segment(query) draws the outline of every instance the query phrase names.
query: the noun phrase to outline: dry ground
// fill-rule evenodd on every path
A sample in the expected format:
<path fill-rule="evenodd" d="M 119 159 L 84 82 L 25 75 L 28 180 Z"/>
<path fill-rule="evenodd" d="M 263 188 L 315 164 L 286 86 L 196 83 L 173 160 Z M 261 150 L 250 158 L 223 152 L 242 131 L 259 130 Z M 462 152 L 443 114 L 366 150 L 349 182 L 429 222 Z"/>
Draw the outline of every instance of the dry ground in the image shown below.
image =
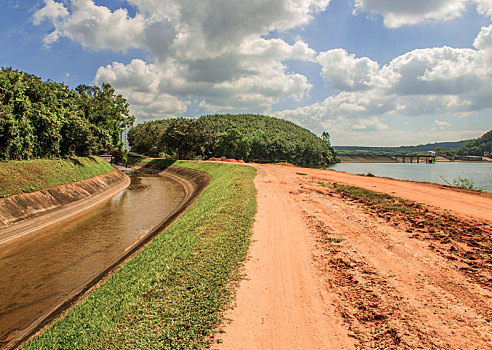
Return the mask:
<path fill-rule="evenodd" d="M 238 291 L 235 308 L 226 313 L 230 321 L 217 336 L 217 349 L 490 349 L 492 345 L 492 227 L 492 195 L 458 191 L 441 186 L 346 174 L 332 171 L 268 165 L 257 165 L 258 174 L 255 180 L 257 190 L 258 212 L 253 230 L 253 242 L 245 269 L 246 279 L 242 282 Z M 365 188 L 412 201 L 403 203 L 391 198 L 399 205 L 397 211 L 380 208 L 336 186 L 333 182 Z"/>

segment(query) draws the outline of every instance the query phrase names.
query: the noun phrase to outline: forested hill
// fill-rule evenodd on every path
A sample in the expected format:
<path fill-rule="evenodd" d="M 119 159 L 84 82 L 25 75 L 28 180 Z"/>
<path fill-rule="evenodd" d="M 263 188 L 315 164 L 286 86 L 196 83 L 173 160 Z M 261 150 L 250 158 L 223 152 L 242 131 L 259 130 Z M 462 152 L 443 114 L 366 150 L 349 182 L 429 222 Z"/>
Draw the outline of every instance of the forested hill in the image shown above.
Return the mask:
<path fill-rule="evenodd" d="M 318 137 L 310 131 L 288 121 L 267 116 L 246 114 L 236 115 L 211 115 L 203 116 L 197 119 L 179 118 L 148 122 L 136 126 L 129 132 L 129 140 L 133 151 L 152 156 L 161 156 L 173 158 L 198 158 L 223 157 L 241 159 L 248 161 L 257 161 L 272 162 L 285 161 L 295 164 L 306 164 L 317 165 L 335 162 L 334 152 L 330 146 L 328 133 L 324 133 L 324 140 Z"/>
<path fill-rule="evenodd" d="M 275 161 L 284 160 L 296 164 L 316 164 L 331 163 L 335 162 L 334 153 L 329 143 L 329 140 L 323 140 L 308 130 L 288 121 L 272 117 L 261 115 L 231 115 L 209 115 L 200 117 L 200 121 L 204 123 L 209 130 L 213 130 L 214 133 L 219 134 L 232 129 L 236 129 L 252 141 L 251 151 L 249 155 L 249 159 L 254 160 L 266 160 Z"/>
<path fill-rule="evenodd" d="M 397 154 L 408 155 L 427 152 L 428 151 L 432 151 L 439 148 L 457 150 L 468 142 L 468 140 L 462 140 L 464 141 L 432 143 L 414 146 L 386 147 L 353 146 L 333 146 L 333 148 L 339 155 L 386 155 L 390 154 L 393 155 Z"/>
<path fill-rule="evenodd" d="M 485 152 L 489 152 L 489 154 L 492 154 L 492 129 L 480 137 L 479 138 L 470 140 L 465 143 L 465 145 L 460 148 L 457 153 L 459 155 L 464 155 L 483 156 Z"/>

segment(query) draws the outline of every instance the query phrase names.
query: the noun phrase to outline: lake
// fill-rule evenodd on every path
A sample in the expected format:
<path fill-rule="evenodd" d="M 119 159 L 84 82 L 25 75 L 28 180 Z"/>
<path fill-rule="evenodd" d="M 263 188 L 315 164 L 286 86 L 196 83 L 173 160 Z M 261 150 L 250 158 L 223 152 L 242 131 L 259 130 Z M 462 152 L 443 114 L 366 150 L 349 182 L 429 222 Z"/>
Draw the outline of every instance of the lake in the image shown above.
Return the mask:
<path fill-rule="evenodd" d="M 435 164 L 417 163 L 339 163 L 329 167 L 331 169 L 356 174 L 364 174 L 371 173 L 376 176 L 407 180 L 445 184 L 453 184 L 453 180 L 459 177 L 471 179 L 475 187 L 483 190 L 487 192 L 492 192 L 492 162 L 439 162 Z"/>

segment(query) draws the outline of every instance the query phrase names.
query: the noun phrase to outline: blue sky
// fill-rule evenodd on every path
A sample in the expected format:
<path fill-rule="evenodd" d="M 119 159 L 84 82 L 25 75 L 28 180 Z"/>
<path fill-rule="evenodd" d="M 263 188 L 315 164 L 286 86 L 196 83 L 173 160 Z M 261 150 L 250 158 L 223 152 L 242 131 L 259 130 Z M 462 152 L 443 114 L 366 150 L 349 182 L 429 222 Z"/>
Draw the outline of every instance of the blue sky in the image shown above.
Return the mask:
<path fill-rule="evenodd" d="M 405 145 L 475 138 L 492 128 L 492 0 L 252 0 L 245 2 L 230 0 L 168 0 L 72 0 L 1 0 L 0 25 L 0 64 L 70 85 L 110 83 L 129 100 L 132 112 L 139 122 L 175 116 L 196 116 L 213 113 L 263 113 L 293 121 L 318 134 L 329 130 L 334 145 Z"/>

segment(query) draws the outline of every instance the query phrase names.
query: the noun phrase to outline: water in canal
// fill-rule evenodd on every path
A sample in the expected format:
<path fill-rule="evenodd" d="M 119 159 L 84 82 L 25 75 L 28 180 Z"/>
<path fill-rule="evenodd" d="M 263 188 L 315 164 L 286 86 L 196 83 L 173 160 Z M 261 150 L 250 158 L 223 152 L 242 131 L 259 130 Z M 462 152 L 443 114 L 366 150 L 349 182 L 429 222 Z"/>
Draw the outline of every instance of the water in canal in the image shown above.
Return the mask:
<path fill-rule="evenodd" d="M 177 182 L 164 176 L 133 174 L 130 187 L 116 195 L 111 199 L 85 214 L 14 241 L 0 246 L 0 345 L 13 338 L 17 332 L 24 330 L 34 321 L 51 309 L 63 302 L 67 297 L 109 266 L 135 242 L 175 210 L 184 198 L 184 188 Z"/>

